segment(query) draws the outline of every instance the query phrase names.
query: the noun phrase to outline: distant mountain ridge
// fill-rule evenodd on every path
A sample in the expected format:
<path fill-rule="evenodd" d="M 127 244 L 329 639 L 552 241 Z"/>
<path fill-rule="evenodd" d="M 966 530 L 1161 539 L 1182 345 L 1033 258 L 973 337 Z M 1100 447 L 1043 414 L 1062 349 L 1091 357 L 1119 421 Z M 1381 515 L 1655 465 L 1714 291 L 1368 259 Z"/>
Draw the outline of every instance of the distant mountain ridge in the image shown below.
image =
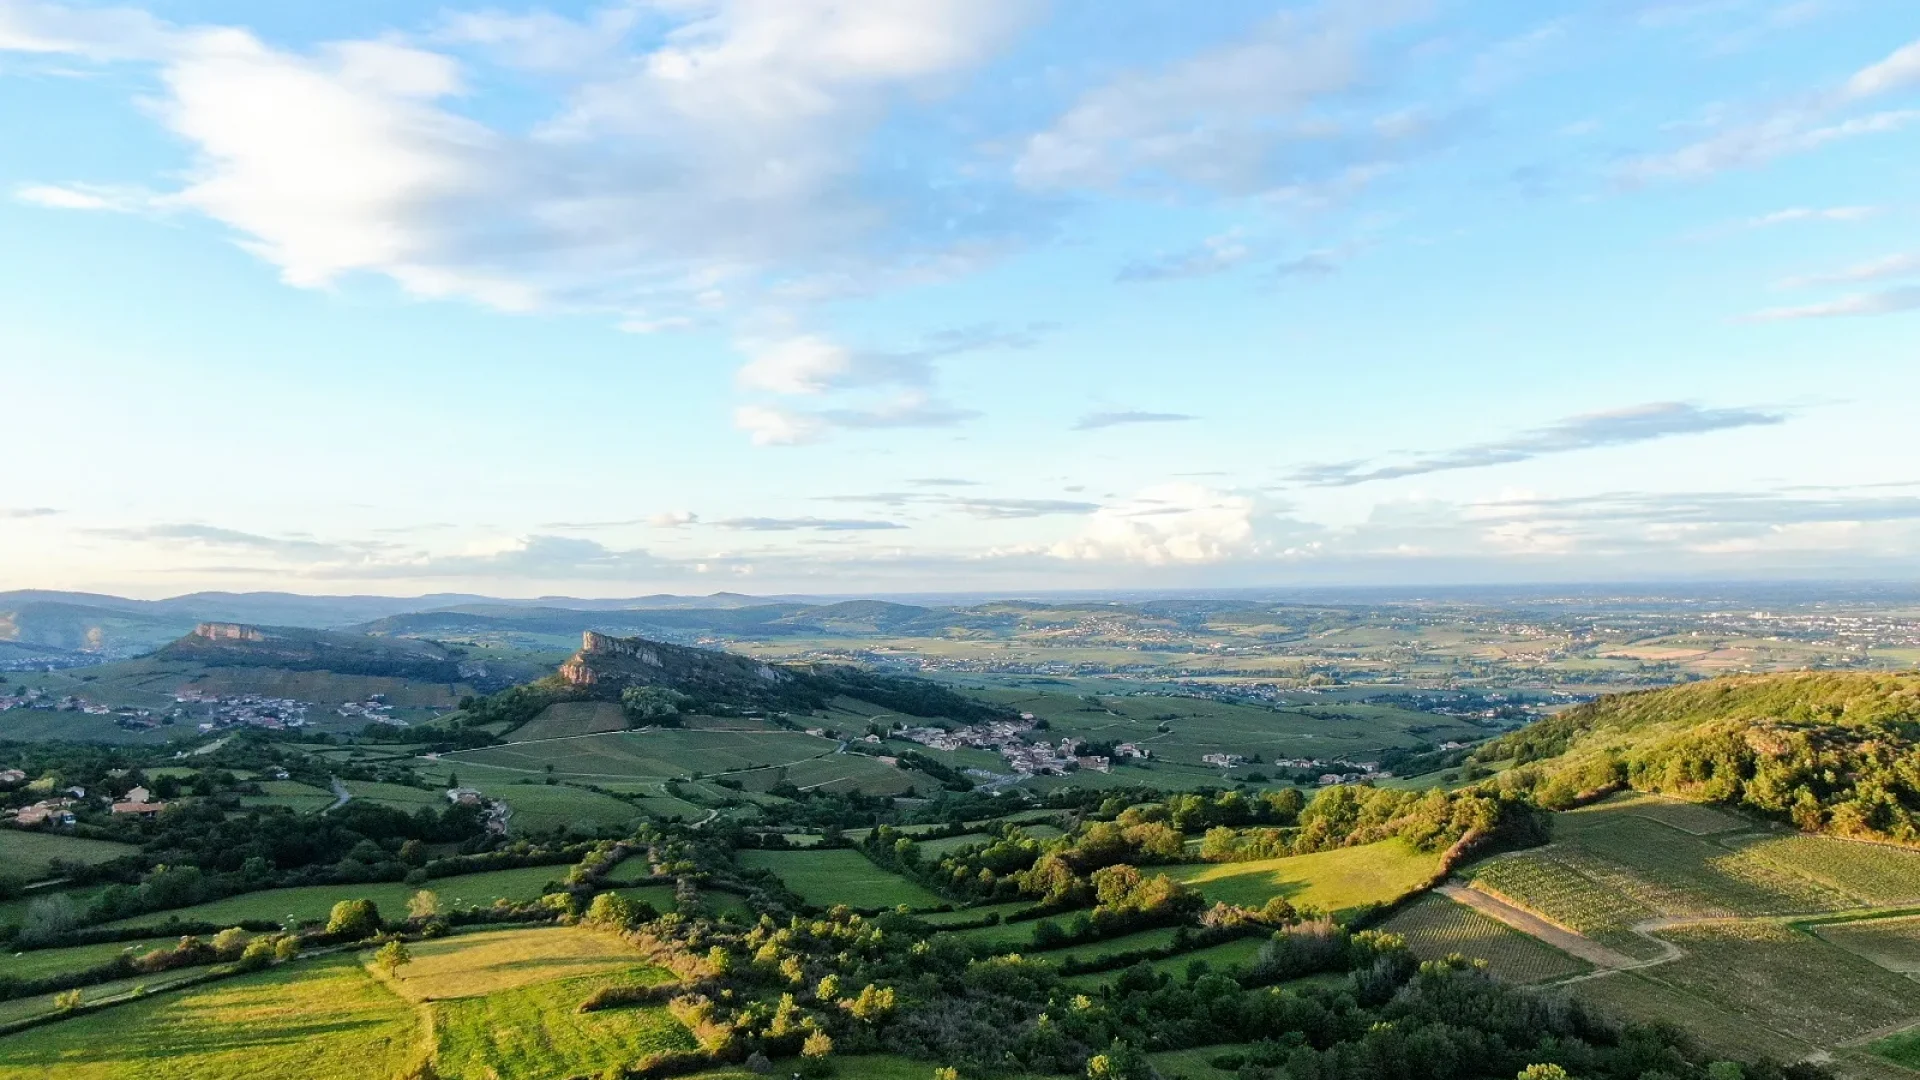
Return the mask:
<path fill-rule="evenodd" d="M 233 623 L 209 622 L 153 653 L 156 660 L 193 662 L 213 666 L 274 668 L 296 671 L 329 671 L 342 674 L 394 677 L 451 683 L 463 678 L 462 664 L 441 645 L 409 639 L 383 638 L 293 627 L 267 627 Z"/>

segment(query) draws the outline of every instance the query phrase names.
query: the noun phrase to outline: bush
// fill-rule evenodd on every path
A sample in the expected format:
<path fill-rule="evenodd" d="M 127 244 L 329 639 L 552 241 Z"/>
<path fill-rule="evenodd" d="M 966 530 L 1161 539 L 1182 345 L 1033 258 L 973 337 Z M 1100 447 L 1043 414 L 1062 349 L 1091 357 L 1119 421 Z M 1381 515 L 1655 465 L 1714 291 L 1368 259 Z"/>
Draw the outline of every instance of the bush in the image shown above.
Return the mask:
<path fill-rule="evenodd" d="M 377 907 L 372 900 L 364 899 L 351 899 L 338 902 L 332 907 L 326 929 L 327 934 L 351 940 L 369 937 L 380 930 L 382 923 Z"/>

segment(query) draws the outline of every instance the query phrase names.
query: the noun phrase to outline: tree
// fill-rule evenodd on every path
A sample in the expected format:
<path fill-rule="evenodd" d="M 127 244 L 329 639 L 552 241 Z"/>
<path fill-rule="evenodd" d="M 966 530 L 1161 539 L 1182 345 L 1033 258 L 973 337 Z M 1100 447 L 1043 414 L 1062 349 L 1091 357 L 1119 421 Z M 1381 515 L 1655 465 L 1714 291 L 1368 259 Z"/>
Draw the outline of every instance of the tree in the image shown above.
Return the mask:
<path fill-rule="evenodd" d="M 832 1053 L 834 1046 L 833 1038 L 823 1031 L 815 1031 L 804 1040 L 801 1050 L 802 1056 L 811 1059 L 823 1059 Z"/>
<path fill-rule="evenodd" d="M 588 910 L 587 919 L 593 923 L 612 928 L 623 927 L 634 921 L 637 914 L 635 906 L 628 898 L 612 892 L 604 892 L 595 896 Z"/>
<path fill-rule="evenodd" d="M 1569 1080 L 1569 1075 L 1563 1067 L 1557 1064 L 1549 1063 L 1538 1063 L 1529 1065 L 1518 1073 L 1517 1080 Z"/>
<path fill-rule="evenodd" d="M 623 710 L 629 719 L 638 722 L 670 725 L 677 724 L 679 715 L 692 699 L 686 695 L 665 687 L 653 686 L 631 686 L 622 691 L 621 700 Z"/>
<path fill-rule="evenodd" d="M 436 893 L 423 889 L 414 893 L 408 902 L 408 913 L 410 918 L 420 920 L 433 918 L 440 913 L 440 903 Z"/>
<path fill-rule="evenodd" d="M 332 907 L 326 929 L 326 933 L 353 939 L 365 938 L 378 931 L 382 924 L 381 918 L 373 901 L 366 899 L 341 900 Z"/>
<path fill-rule="evenodd" d="M 72 989 L 55 994 L 53 1000 L 56 1010 L 63 1012 L 70 1012 L 78 1008 L 82 1002 L 82 991 L 78 989 Z"/>
<path fill-rule="evenodd" d="M 245 949 L 249 935 L 243 928 L 231 927 L 218 932 L 212 939 L 212 947 L 222 959 L 231 959 L 239 955 Z"/>
<path fill-rule="evenodd" d="M 1157 1075 L 1143 1053 L 1130 1044 L 1115 1039 L 1105 1053 L 1092 1056 L 1087 1063 L 1087 1080 L 1154 1080 Z"/>
<path fill-rule="evenodd" d="M 413 955 L 401 939 L 394 939 L 389 941 L 375 952 L 374 961 L 387 975 L 392 976 L 398 968 L 412 961 Z"/>

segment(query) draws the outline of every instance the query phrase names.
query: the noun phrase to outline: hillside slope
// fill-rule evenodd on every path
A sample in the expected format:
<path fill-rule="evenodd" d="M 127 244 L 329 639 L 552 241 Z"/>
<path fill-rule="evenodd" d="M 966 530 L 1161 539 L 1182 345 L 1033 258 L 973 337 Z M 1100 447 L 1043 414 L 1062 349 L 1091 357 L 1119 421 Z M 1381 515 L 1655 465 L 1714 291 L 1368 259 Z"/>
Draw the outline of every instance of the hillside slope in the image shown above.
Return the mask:
<path fill-rule="evenodd" d="M 1793 823 L 1803 830 L 1920 845 L 1920 674 L 1796 672 L 1724 678 L 1661 690 L 1610 696 L 1566 711 L 1486 744 L 1475 755 L 1482 763 L 1511 759 L 1520 764 L 1510 783 L 1532 786 L 1543 805 L 1568 805 L 1584 792 L 1620 786 L 1735 807 Z"/>
<path fill-rule="evenodd" d="M 263 667 L 300 671 L 320 670 L 346 674 L 398 677 L 443 682 L 456 682 L 462 678 L 461 664 L 441 646 L 417 640 L 383 638 L 288 627 L 263 627 L 229 623 L 202 623 L 192 632 L 155 652 L 155 659 L 194 662 L 211 666 Z"/>

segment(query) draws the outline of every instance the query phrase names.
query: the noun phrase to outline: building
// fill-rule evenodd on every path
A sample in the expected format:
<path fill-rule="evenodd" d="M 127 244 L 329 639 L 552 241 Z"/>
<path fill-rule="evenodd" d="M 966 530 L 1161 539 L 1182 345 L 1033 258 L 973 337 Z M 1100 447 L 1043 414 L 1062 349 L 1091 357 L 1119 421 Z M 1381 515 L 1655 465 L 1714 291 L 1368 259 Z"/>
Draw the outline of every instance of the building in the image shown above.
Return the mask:
<path fill-rule="evenodd" d="M 473 806 L 482 804 L 484 798 L 481 792 L 476 789 L 462 787 L 448 790 L 446 796 L 452 804 L 466 806 Z"/>
<path fill-rule="evenodd" d="M 27 777 L 24 771 L 17 769 L 0 770 L 0 785 L 14 785 L 24 783 Z"/>
<path fill-rule="evenodd" d="M 71 799 L 51 799 L 41 801 L 19 810 L 14 818 L 15 823 L 21 827 L 35 827 L 50 824 L 58 826 L 72 826 L 76 820 L 70 808 L 72 804 Z"/>
<path fill-rule="evenodd" d="M 1111 772 L 1112 763 L 1109 757 L 1097 755 L 1090 756 L 1080 756 L 1075 759 L 1077 765 L 1081 769 L 1105 773 Z"/>
<path fill-rule="evenodd" d="M 1202 760 L 1204 764 L 1225 768 L 1233 768 L 1245 763 L 1246 759 L 1243 755 L 1224 753 L 1210 753 L 1203 756 Z"/>

